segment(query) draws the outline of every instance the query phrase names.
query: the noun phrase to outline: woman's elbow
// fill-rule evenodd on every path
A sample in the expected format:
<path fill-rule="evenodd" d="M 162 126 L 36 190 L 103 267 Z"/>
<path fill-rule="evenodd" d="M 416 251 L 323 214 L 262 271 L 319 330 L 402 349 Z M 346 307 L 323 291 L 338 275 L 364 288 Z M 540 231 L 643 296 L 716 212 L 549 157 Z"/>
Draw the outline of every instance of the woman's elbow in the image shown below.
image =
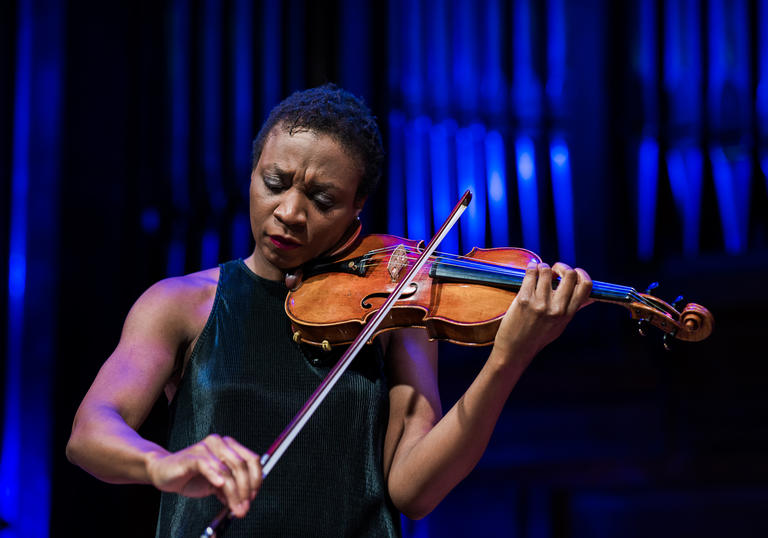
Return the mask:
<path fill-rule="evenodd" d="M 393 503 L 397 510 L 411 520 L 419 520 L 429 515 L 440 502 L 432 499 L 424 491 L 409 491 L 410 488 L 399 488 L 390 486 L 390 495 Z"/>
<path fill-rule="evenodd" d="M 87 418 L 82 416 L 79 410 L 74 419 L 71 432 L 65 449 L 65 453 L 68 461 L 78 466 L 83 467 L 85 457 L 88 453 L 89 449 L 90 431 Z"/>
<path fill-rule="evenodd" d="M 77 464 L 77 449 L 72 436 L 68 441 L 65 449 L 65 453 L 67 458 L 70 463 Z"/>
<path fill-rule="evenodd" d="M 396 507 L 403 515 L 412 520 L 419 520 L 429 515 L 436 506 L 431 504 L 415 501 L 415 502 L 395 504 Z"/>
<path fill-rule="evenodd" d="M 82 452 L 82 436 L 77 427 L 77 423 L 73 424 L 72 431 L 66 445 L 65 452 L 67 458 L 69 462 L 79 466 L 79 459 Z"/>

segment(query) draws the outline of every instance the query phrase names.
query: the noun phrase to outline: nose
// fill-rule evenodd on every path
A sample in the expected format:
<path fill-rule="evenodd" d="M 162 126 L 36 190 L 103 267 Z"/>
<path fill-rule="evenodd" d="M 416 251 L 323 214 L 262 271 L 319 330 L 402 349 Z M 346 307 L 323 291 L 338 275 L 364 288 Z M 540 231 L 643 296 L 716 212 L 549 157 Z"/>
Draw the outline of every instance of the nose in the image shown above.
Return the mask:
<path fill-rule="evenodd" d="M 277 220 L 290 229 L 303 227 L 306 223 L 306 209 L 303 202 L 303 194 L 294 188 L 290 188 L 283 193 L 278 204 L 273 213 Z"/>

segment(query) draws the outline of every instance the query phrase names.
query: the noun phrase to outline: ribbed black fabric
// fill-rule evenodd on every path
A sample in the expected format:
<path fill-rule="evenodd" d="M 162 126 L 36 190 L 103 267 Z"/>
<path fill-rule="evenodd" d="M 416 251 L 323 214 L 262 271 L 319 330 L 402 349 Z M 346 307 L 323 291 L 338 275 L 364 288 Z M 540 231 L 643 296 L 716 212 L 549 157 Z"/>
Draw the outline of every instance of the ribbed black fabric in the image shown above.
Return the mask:
<path fill-rule="evenodd" d="M 195 347 L 170 410 L 169 450 L 176 451 L 199 441 L 211 433 L 231 436 L 260 455 L 272 444 L 327 373 L 341 351 L 327 353 L 294 344 L 283 305 L 287 290 L 282 283 L 265 280 L 252 273 L 241 259 L 222 264 L 213 310 Z M 321 537 L 400 536 L 400 519 L 388 496 L 382 472 L 382 449 L 388 414 L 388 392 L 383 375 L 380 346 L 374 344 L 360 354 L 267 477 L 246 518 L 231 522 L 225 537 Z M 163 493 L 157 531 L 157 537 L 197 537 L 222 507 L 216 498 L 194 499 Z"/>

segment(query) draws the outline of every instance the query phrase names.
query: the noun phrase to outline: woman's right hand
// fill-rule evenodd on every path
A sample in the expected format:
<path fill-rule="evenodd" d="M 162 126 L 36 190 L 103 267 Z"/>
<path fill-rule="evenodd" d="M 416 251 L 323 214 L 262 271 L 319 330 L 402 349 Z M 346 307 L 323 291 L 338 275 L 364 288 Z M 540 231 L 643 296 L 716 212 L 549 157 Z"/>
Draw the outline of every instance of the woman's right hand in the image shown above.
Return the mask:
<path fill-rule="evenodd" d="M 173 492 L 189 497 L 199 498 L 214 494 L 225 504 L 236 517 L 244 518 L 262 483 L 262 471 L 259 456 L 230 437 L 213 434 L 197 443 L 177 452 L 152 456 L 147 466 L 147 470 L 153 485 L 162 491 Z"/>

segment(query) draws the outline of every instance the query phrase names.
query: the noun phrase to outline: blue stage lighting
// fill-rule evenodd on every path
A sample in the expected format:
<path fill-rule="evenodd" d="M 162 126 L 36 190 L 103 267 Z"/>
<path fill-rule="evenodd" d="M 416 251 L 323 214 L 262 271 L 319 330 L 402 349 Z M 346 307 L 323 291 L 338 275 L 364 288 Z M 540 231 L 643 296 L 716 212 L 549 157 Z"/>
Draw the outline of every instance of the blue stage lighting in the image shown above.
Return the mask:
<path fill-rule="evenodd" d="M 457 127 L 455 121 L 448 120 L 433 125 L 430 131 L 430 158 L 431 170 L 433 226 L 436 231 L 448 217 L 456 202 L 455 157 L 454 145 Z M 458 253 L 459 245 L 459 238 L 458 229 L 454 228 L 443 240 L 440 250 L 445 252 Z"/>
<path fill-rule="evenodd" d="M 503 136 L 497 131 L 489 131 L 485 138 L 485 151 L 486 163 L 489 217 L 491 222 L 490 231 L 492 246 L 497 247 L 509 246 L 509 221 L 507 197 L 506 161 Z"/>
<path fill-rule="evenodd" d="M 387 225 L 388 233 L 399 236 L 405 236 L 405 184 L 404 155 L 403 155 L 405 119 L 401 113 L 394 111 L 389 114 L 389 127 L 388 192 Z"/>
<path fill-rule="evenodd" d="M 569 263 L 575 263 L 574 217 L 573 212 L 573 197 L 569 153 L 567 143 L 563 137 L 555 136 L 550 145 L 550 161 L 553 197 L 555 213 L 559 256 L 562 261 Z"/>
<path fill-rule="evenodd" d="M 486 206 L 487 200 L 485 170 L 485 150 L 484 146 L 485 130 L 481 124 L 474 124 L 457 130 L 456 139 L 457 184 L 458 190 L 456 199 L 468 189 L 473 192 L 473 199 L 460 223 L 461 250 L 465 252 L 476 246 L 484 247 L 486 242 L 485 232 L 486 228 Z"/>
<path fill-rule="evenodd" d="M 215 229 L 209 229 L 204 232 L 202 239 L 201 258 L 201 269 L 204 269 L 216 266 L 219 261 L 219 235 Z"/>
<path fill-rule="evenodd" d="M 428 240 L 431 236 L 431 224 L 429 214 L 429 201 L 431 194 L 429 168 L 428 135 L 430 127 L 430 120 L 425 116 L 421 116 L 406 124 L 404 132 L 406 143 L 404 147 L 405 159 L 405 176 L 407 188 L 406 195 L 407 225 L 407 233 L 410 238 Z"/>
<path fill-rule="evenodd" d="M 701 152 L 697 147 L 690 146 L 682 149 L 672 148 L 667 153 L 666 160 L 671 189 L 678 209 L 682 215 L 683 231 L 683 249 L 686 254 L 691 255 L 698 252 L 699 244 L 699 228 L 701 197 L 703 158 Z"/>
<path fill-rule="evenodd" d="M 749 158 L 744 155 L 737 155 L 729 159 L 722 147 L 716 145 L 710 149 L 710 157 L 718 202 L 726 251 L 732 254 L 742 253 L 746 250 L 749 218 L 749 189 L 751 173 L 751 166 Z"/>
<path fill-rule="evenodd" d="M 641 142 L 638 149 L 638 185 L 637 196 L 638 256 L 645 260 L 650 259 L 653 255 L 658 182 L 658 155 L 659 151 L 657 141 L 651 137 L 645 137 Z"/>
<path fill-rule="evenodd" d="M 517 168 L 517 179 L 524 247 L 535 252 L 540 252 L 538 189 L 536 174 L 534 141 L 528 136 L 522 135 L 517 138 L 515 145 Z"/>

